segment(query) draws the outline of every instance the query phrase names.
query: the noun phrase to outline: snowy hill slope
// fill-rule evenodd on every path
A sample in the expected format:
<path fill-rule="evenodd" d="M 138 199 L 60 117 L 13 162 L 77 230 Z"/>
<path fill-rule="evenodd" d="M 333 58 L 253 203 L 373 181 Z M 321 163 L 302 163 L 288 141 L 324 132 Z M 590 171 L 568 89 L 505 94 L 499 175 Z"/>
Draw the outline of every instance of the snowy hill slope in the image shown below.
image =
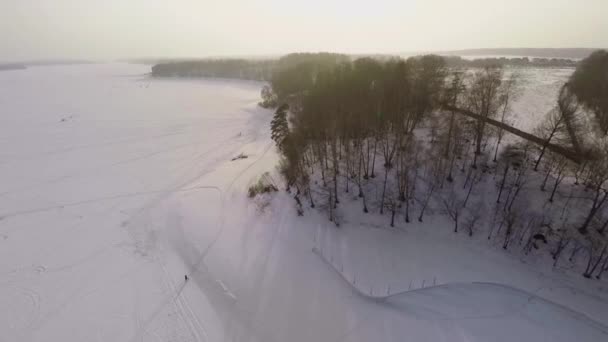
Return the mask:
<path fill-rule="evenodd" d="M 454 239 L 448 222 L 437 219 L 425 225 L 446 225 L 446 235 L 430 235 L 423 224 L 407 230 L 372 229 L 373 225 L 360 226 L 346 223 L 337 229 L 318 213 L 308 210 L 305 217 L 297 217 L 291 196 L 282 191 L 266 199 L 249 200 L 245 189 L 264 172 L 272 172 L 278 160 L 267 131 L 271 113 L 256 107 L 261 84 L 233 81 L 151 80 L 143 76 L 146 68 L 127 64 L 38 68 L 0 75 L 2 112 L 0 133 L 0 341 L 401 341 L 405 340 L 450 341 L 601 341 L 607 339 L 608 295 L 597 283 L 557 273 L 545 274 L 511 256 L 464 239 Z M 319 247 L 349 279 L 356 275 L 358 288 L 392 290 L 428 287 L 379 302 L 362 297 L 312 250 Z M 241 152 L 249 158 L 230 161 Z M 504 287 L 473 282 L 504 283 Z M 429 288 L 429 282 L 442 285 Z"/>

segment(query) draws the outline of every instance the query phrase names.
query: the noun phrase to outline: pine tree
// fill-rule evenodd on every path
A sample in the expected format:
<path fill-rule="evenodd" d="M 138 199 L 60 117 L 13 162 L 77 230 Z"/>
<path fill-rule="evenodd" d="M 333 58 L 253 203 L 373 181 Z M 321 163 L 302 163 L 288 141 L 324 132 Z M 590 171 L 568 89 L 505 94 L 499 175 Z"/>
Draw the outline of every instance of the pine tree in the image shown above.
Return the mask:
<path fill-rule="evenodd" d="M 284 150 L 286 140 L 289 134 L 289 127 L 287 119 L 287 114 L 289 107 L 287 104 L 283 104 L 276 110 L 273 118 L 271 122 L 271 137 L 272 139 L 280 150 Z"/>

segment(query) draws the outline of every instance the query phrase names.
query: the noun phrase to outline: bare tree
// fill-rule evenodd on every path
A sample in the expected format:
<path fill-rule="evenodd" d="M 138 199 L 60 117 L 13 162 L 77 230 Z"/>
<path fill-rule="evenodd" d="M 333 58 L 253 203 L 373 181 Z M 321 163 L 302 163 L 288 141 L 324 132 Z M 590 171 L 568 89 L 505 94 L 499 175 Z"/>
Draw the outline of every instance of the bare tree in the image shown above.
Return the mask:
<path fill-rule="evenodd" d="M 445 95 L 445 103 L 450 103 L 452 107 L 457 107 L 459 99 L 461 95 L 466 89 L 464 85 L 463 74 L 461 71 L 457 71 L 452 74 L 451 78 L 450 85 L 446 90 Z M 453 110 L 451 110 L 449 119 L 448 128 L 448 132 L 446 142 L 446 146 L 444 152 L 444 158 L 448 158 L 451 151 L 452 135 L 456 121 L 456 112 Z"/>
<path fill-rule="evenodd" d="M 510 109 L 511 104 L 519 94 L 518 84 L 519 82 L 519 75 L 516 71 L 512 71 L 509 77 L 503 82 L 500 94 L 500 98 L 499 102 L 502 103 L 501 115 L 500 116 L 500 121 L 502 124 L 506 124 L 508 120 L 508 116 L 510 113 Z M 497 163 L 497 158 L 500 145 L 504 135 L 504 131 L 502 128 L 498 128 L 497 139 L 493 161 Z"/>
<path fill-rule="evenodd" d="M 590 169 L 594 171 L 590 175 L 590 185 L 594 192 L 592 199 L 592 204 L 590 210 L 581 226 L 577 230 L 584 235 L 588 233 L 588 227 L 592 220 L 603 205 L 608 197 L 608 192 L 603 188 L 607 180 L 608 182 L 608 166 L 605 160 L 599 160 Z"/>
<path fill-rule="evenodd" d="M 454 233 L 458 232 L 458 225 L 461 214 L 463 207 L 463 203 L 464 201 L 460 199 L 457 192 L 455 192 L 454 189 L 447 194 L 447 198 L 441 198 L 446 214 L 453 220 L 454 224 Z"/>
<path fill-rule="evenodd" d="M 421 210 L 418 219 L 419 222 L 423 222 L 423 217 L 426 210 L 429 204 L 431 198 L 443 180 L 442 173 L 443 168 L 442 166 L 443 158 L 437 158 L 434 153 L 430 153 L 425 162 L 428 168 L 428 171 L 426 177 L 426 190 L 421 201 Z"/>
<path fill-rule="evenodd" d="M 555 194 L 559 186 L 567 175 L 567 171 L 569 167 L 569 161 L 565 157 L 561 156 L 556 156 L 557 160 L 555 162 L 555 179 L 549 201 L 551 203 L 553 202 Z"/>
<path fill-rule="evenodd" d="M 504 240 L 502 248 L 507 249 L 513 235 L 514 235 L 516 226 L 521 218 L 521 213 L 516 209 L 511 208 L 503 213 L 503 219 L 506 227 Z"/>
<path fill-rule="evenodd" d="M 601 279 L 603 272 L 608 270 L 608 254 L 604 259 L 604 261 L 596 277 L 598 280 Z"/>
<path fill-rule="evenodd" d="M 470 238 L 473 234 L 479 222 L 483 217 L 485 205 L 482 198 L 477 204 L 474 209 L 467 210 L 467 215 L 464 222 L 464 225 L 468 234 Z"/>
<path fill-rule="evenodd" d="M 562 229 L 559 229 L 557 232 L 559 239 L 556 246 L 554 251 L 550 252 L 554 261 L 553 266 L 554 267 L 556 266 L 562 253 L 567 247 L 571 242 L 572 240 L 569 234 L 569 229 L 562 227 Z M 564 225 L 565 226 L 565 222 Z"/>
<path fill-rule="evenodd" d="M 557 106 L 548 113 L 546 118 L 536 132 L 544 139 L 540 153 L 535 163 L 534 171 L 537 171 L 540 163 L 546 151 L 548 146 L 556 140 L 561 144 L 566 144 L 571 143 L 576 150 L 579 150 L 578 136 L 580 133 L 581 128 L 579 120 L 577 117 L 578 107 L 575 96 L 567 90 L 567 86 L 563 86 L 560 91 L 557 101 Z"/>
<path fill-rule="evenodd" d="M 482 143 L 484 139 L 486 131 L 486 120 L 495 117 L 500 108 L 504 105 L 506 97 L 501 94 L 501 87 L 503 76 L 503 71 L 501 67 L 496 66 L 494 67 L 486 67 L 476 72 L 471 82 L 467 95 L 467 104 L 470 110 L 482 118 L 475 123 L 475 150 L 473 163 L 472 167 L 477 168 L 477 157 L 482 154 Z"/>
<path fill-rule="evenodd" d="M 586 278 L 590 278 L 595 271 L 598 266 L 603 260 L 604 256 L 608 249 L 608 242 L 602 242 L 597 239 L 591 239 L 589 245 L 587 249 L 588 253 L 587 265 L 584 273 L 582 274 Z"/>

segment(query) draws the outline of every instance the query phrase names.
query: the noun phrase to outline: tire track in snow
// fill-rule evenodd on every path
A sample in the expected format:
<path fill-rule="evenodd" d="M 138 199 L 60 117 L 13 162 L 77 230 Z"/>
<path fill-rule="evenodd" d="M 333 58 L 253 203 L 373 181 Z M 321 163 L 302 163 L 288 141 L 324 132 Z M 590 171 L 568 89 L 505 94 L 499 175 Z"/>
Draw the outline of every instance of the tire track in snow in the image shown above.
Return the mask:
<path fill-rule="evenodd" d="M 13 162 L 20 161 L 31 160 L 35 158 L 46 157 L 59 154 L 67 153 L 78 150 L 84 150 L 92 148 L 105 147 L 109 146 L 118 145 L 125 143 L 141 142 L 150 140 L 157 139 L 165 138 L 171 136 L 180 135 L 184 132 L 173 132 L 171 133 L 166 133 L 157 135 L 140 137 L 132 138 L 126 138 L 112 141 L 112 140 L 104 142 L 94 143 L 81 145 L 62 148 L 45 152 L 41 154 L 35 154 L 27 156 L 23 156 L 8 160 L 8 162 Z"/>
<path fill-rule="evenodd" d="M 133 157 L 121 160 L 104 165 L 96 166 L 89 170 L 84 170 L 65 175 L 52 179 L 34 184 L 32 184 L 0 193 L 0 197 L 2 197 L 27 190 L 33 189 L 42 186 L 54 184 L 80 177 L 89 177 L 98 174 L 100 171 L 120 165 L 124 165 L 154 157 L 161 154 L 175 151 L 197 145 L 203 144 L 207 140 L 199 140 L 197 141 L 178 145 Z M 208 153 L 230 140 L 231 139 L 226 139 L 202 153 Z"/>
<path fill-rule="evenodd" d="M 190 191 L 192 190 L 210 188 L 207 186 L 195 186 L 193 187 L 180 188 L 172 190 L 156 190 L 127 193 L 118 195 L 101 197 L 55 205 L 25 210 L 21 210 L 17 211 L 0 214 L 0 221 L 19 216 L 36 213 L 51 211 L 55 209 L 60 209 L 77 206 L 113 200 L 120 199 L 143 196 L 158 194 L 168 195 L 180 192 Z"/>

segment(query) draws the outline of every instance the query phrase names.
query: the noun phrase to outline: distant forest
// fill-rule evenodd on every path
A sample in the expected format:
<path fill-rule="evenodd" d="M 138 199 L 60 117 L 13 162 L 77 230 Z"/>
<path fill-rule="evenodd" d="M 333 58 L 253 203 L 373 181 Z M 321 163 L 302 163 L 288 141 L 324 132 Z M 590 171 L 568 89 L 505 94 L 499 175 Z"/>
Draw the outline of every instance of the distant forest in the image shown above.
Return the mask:
<path fill-rule="evenodd" d="M 8 63 L 6 64 L 0 64 L 0 71 L 7 70 L 17 70 L 26 69 L 26 66 L 25 66 L 21 64 Z"/>
<path fill-rule="evenodd" d="M 341 54 L 321 53 L 316 54 L 308 53 L 293 53 L 275 60 L 220 59 L 211 59 L 188 61 L 181 61 L 162 63 L 152 66 L 152 76 L 157 77 L 201 77 L 228 78 L 263 81 L 270 81 L 275 73 L 287 69 L 291 68 L 303 63 L 307 63 L 319 65 L 333 64 L 344 61 L 348 61 L 349 57 Z"/>
<path fill-rule="evenodd" d="M 292 53 L 277 59 L 254 60 L 250 59 L 210 59 L 183 61 L 168 61 L 157 64 L 152 67 L 152 77 L 198 77 L 225 78 L 264 81 L 270 81 L 274 74 L 304 62 L 323 66 L 329 62 L 351 61 L 353 57 L 342 54 L 321 53 L 317 54 L 305 53 Z M 469 60 L 456 56 L 444 56 L 445 64 L 450 67 L 469 68 L 479 68 L 489 66 L 534 67 L 576 67 L 577 62 L 569 59 L 553 58 L 482 58 Z M 372 58 L 379 60 L 386 60 L 396 58 L 391 56 L 376 55 Z"/>
<path fill-rule="evenodd" d="M 446 51 L 441 54 L 457 56 L 487 56 L 491 55 L 502 56 L 530 56 L 542 58 L 547 58 L 582 59 L 587 57 L 597 50 L 592 48 L 487 48 L 483 49 L 471 49 L 450 51 Z"/>
<path fill-rule="evenodd" d="M 577 62 L 571 59 L 557 58 L 537 58 L 519 57 L 509 58 L 505 57 L 489 58 L 481 58 L 469 60 L 456 56 L 444 56 L 447 65 L 451 67 L 472 68 L 481 68 L 489 66 L 497 66 L 524 67 L 547 68 L 573 68 L 577 66 Z"/>

